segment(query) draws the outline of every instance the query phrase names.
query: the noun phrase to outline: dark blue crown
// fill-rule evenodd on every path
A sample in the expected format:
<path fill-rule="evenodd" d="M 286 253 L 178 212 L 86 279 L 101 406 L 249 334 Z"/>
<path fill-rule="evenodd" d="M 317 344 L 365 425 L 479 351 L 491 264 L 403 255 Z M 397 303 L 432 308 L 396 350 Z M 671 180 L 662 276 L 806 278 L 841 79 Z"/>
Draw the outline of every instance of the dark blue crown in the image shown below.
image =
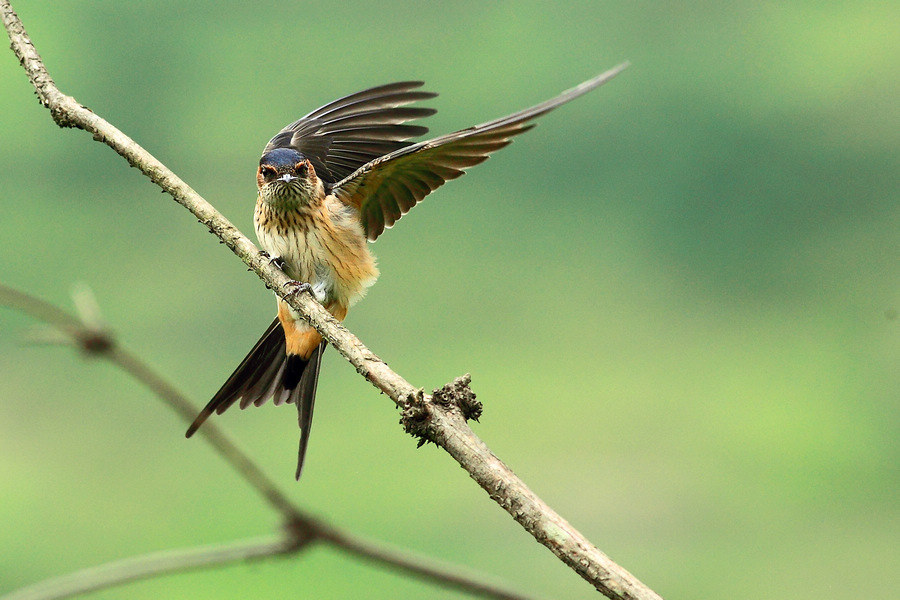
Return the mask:
<path fill-rule="evenodd" d="M 299 152 L 292 148 L 276 148 L 263 155 L 260 160 L 260 165 L 267 165 L 275 167 L 276 169 L 293 167 L 299 162 L 303 161 L 306 158 Z"/>

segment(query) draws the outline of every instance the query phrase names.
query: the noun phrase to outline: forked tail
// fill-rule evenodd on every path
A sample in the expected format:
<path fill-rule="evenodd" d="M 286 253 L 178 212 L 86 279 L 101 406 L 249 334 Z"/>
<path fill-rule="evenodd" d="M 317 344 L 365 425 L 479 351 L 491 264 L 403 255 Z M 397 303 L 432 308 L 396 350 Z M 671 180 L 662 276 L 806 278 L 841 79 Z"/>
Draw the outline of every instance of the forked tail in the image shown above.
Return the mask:
<path fill-rule="evenodd" d="M 190 438 L 212 413 L 221 414 L 239 400 L 241 409 L 262 405 L 271 397 L 277 406 L 286 402 L 296 404 L 301 432 L 296 477 L 300 478 L 308 442 L 322 353 L 327 345 L 323 340 L 308 359 L 285 354 L 285 338 L 281 322 L 276 318 L 250 352 L 192 423 L 185 434 Z"/>

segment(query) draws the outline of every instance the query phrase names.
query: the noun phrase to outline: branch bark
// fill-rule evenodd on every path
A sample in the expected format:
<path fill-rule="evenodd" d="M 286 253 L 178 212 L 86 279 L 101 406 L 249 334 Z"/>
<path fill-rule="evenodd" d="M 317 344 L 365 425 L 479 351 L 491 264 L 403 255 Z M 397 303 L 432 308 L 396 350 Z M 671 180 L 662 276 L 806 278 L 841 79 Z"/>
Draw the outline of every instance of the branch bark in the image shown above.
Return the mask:
<path fill-rule="evenodd" d="M 612 561 L 532 492 L 469 428 L 458 403 L 437 402 L 401 377 L 336 320 L 307 293 L 284 295 L 289 277 L 269 263 L 250 240 L 169 169 L 122 132 L 57 88 L 8 0 L 0 0 L 0 10 L 15 53 L 29 77 L 42 104 L 49 109 L 53 119 L 60 127 L 78 127 L 91 133 L 95 139 L 109 146 L 187 209 L 225 244 L 273 290 L 301 314 L 369 381 L 411 415 L 415 430 L 447 451 L 489 495 L 536 539 L 607 597 L 616 599 L 641 600 L 660 599 L 657 595 L 624 569 Z"/>

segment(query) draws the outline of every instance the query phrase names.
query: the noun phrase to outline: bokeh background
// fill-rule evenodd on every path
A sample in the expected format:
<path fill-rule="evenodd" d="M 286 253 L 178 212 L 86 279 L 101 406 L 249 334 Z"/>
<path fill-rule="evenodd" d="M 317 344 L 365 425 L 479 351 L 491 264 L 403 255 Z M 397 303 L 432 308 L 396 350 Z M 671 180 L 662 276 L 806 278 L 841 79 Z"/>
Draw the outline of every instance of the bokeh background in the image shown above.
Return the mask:
<path fill-rule="evenodd" d="M 88 2 L 14 3 L 57 83 L 168 164 L 246 233 L 251 234 L 255 166 L 262 146 L 280 127 L 321 104 L 371 85 L 418 77 L 440 94 L 428 125 L 438 135 L 534 104 L 626 59 L 633 66 L 611 83 L 546 117 L 538 128 L 430 198 L 376 243 L 382 278 L 348 319 L 349 328 L 409 381 L 430 390 L 468 371 L 486 412 L 475 430 L 533 489 L 611 556 L 666 598 L 895 598 L 900 582 L 900 114 L 900 4 L 892 2 L 428 2 Z M 273 315 L 272 294 L 186 212 L 87 133 L 57 128 L 37 102 L 11 51 L 0 55 L 0 281 L 69 308 L 74 284 L 89 284 L 119 339 L 203 405 L 255 341 Z M 128 555 L 269 534 L 278 518 L 200 439 L 184 440 L 185 424 L 128 376 L 66 349 L 22 344 L 35 322 L 0 308 L 0 592 Z M 357 532 L 486 572 L 546 598 L 591 598 L 597 594 L 521 530 L 448 456 L 431 446 L 420 449 L 397 425 L 397 411 L 332 350 L 326 356 L 307 470 L 301 484 L 292 482 L 297 435 L 293 408 L 235 411 L 218 418 L 304 508 Z M 320 547 L 302 556 L 148 581 L 97 594 L 95 598 L 460 598 Z"/>

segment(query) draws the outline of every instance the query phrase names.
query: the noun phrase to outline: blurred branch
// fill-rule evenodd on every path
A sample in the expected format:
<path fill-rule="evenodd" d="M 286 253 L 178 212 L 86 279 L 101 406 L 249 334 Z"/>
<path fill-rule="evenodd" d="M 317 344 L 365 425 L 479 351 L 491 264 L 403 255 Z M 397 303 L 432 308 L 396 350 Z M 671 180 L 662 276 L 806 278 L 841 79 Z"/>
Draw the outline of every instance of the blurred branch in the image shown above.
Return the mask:
<path fill-rule="evenodd" d="M 307 293 L 285 295 L 288 277 L 270 263 L 246 237 L 207 202 L 163 164 L 123 133 L 74 99 L 58 90 L 8 0 L 0 0 L 4 23 L 12 43 L 12 48 L 29 77 L 39 99 L 60 127 L 77 127 L 91 133 L 95 139 L 109 146 L 187 209 L 238 256 L 273 290 L 306 319 L 367 379 L 404 409 L 404 419 L 408 431 L 445 449 L 495 501 L 538 541 L 609 598 L 637 600 L 660 598 L 627 571 L 612 561 L 533 493 L 472 431 L 466 423 L 468 394 L 447 394 L 436 401 L 394 372 Z M 467 381 L 457 381 L 453 387 L 467 387 Z M 463 405 L 453 400 L 457 397 L 463 399 Z"/>
<path fill-rule="evenodd" d="M 110 332 L 93 326 L 44 301 L 0 283 L 0 303 L 28 314 L 56 328 L 71 339 L 72 344 L 88 355 L 102 357 L 123 369 L 151 390 L 189 424 L 198 411 L 185 396 L 131 353 L 117 345 Z M 235 470 L 252 486 L 288 521 L 297 519 L 312 520 L 309 516 L 302 514 L 268 476 L 215 424 L 211 428 L 200 430 L 204 437 Z"/>
<path fill-rule="evenodd" d="M 263 543 L 258 540 L 179 551 L 157 553 L 110 563 L 39 583 L 4 596 L 0 600 L 27 598 L 31 600 L 65 597 L 157 575 L 220 565 L 245 559 L 295 553 L 315 542 L 323 542 L 352 554 L 445 587 L 454 588 L 470 594 L 505 600 L 528 600 L 526 596 L 511 591 L 498 584 L 487 583 L 483 574 L 465 574 L 460 567 L 441 563 L 423 556 L 392 548 L 336 528 L 303 512 L 293 504 L 271 479 L 214 423 L 200 431 L 226 461 L 282 515 L 285 524 L 283 537 Z M 123 369 L 151 390 L 188 423 L 192 422 L 197 410 L 185 396 L 131 353 L 119 347 L 110 331 L 98 328 L 102 322 L 94 297 L 86 287 L 80 285 L 74 295 L 79 314 L 77 318 L 44 301 L 0 283 L 0 304 L 19 310 L 52 326 L 65 336 L 61 341 L 77 347 L 86 355 L 103 358 Z"/>
<path fill-rule="evenodd" d="M 257 538 L 224 544 L 158 552 L 115 561 L 45 580 L 0 596 L 0 600 L 55 600 L 104 589 L 144 579 L 295 553 L 306 546 L 298 547 L 289 533 L 279 537 Z M 462 574 L 455 566 L 451 572 L 447 566 L 379 543 L 373 543 L 354 536 L 346 538 L 324 537 L 337 547 L 355 555 L 388 563 L 411 575 L 448 588 L 455 589 L 474 595 L 501 600 L 529 600 L 529 597 L 508 591 L 499 585 L 481 581 L 483 574 Z"/>
<path fill-rule="evenodd" d="M 292 547 L 288 538 L 271 537 L 242 541 L 229 544 L 160 552 L 129 558 L 82 570 L 43 581 L 34 585 L 23 588 L 1 597 L 0 600 L 53 600 L 104 589 L 125 583 L 167 574 L 183 572 L 278 555 L 291 551 Z"/>
<path fill-rule="evenodd" d="M 256 538 L 226 544 L 157 552 L 116 561 L 55 577 L 1 596 L 0 600 L 55 600 L 104 589 L 139 580 L 290 554 L 299 550 L 290 533 L 279 537 Z M 337 547 L 357 556 L 389 562 L 412 576 L 475 595 L 502 600 L 528 600 L 528 597 L 511 592 L 498 585 L 479 581 L 483 575 L 450 572 L 445 565 L 395 549 L 354 537 L 342 538 L 328 539 Z"/>

